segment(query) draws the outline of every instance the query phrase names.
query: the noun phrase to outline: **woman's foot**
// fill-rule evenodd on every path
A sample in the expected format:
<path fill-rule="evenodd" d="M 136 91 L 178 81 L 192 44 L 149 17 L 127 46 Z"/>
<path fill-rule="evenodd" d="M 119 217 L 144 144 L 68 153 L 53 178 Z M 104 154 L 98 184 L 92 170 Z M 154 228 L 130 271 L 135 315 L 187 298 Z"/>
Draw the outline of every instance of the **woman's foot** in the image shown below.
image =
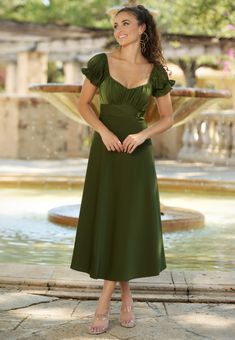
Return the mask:
<path fill-rule="evenodd" d="M 104 333 L 107 329 L 109 325 L 109 313 L 110 301 L 107 307 L 106 305 L 105 309 L 104 306 L 102 308 L 98 307 L 97 308 L 94 315 L 92 322 L 89 327 L 88 330 L 89 334 L 99 334 Z"/>
<path fill-rule="evenodd" d="M 119 320 L 120 324 L 124 327 L 134 327 L 136 323 L 135 320 L 135 318 L 133 310 L 133 300 L 132 298 L 130 286 L 128 281 L 120 281 L 121 293 L 121 300 L 122 302 L 120 312 Z"/>
<path fill-rule="evenodd" d="M 119 321 L 121 325 L 121 326 L 131 328 L 129 327 L 133 327 L 136 325 L 134 312 L 133 311 L 133 302 L 132 298 L 128 297 L 130 298 L 122 298 L 122 300 L 120 312 Z"/>
<path fill-rule="evenodd" d="M 107 330 L 109 323 L 109 310 L 111 301 L 111 297 L 116 285 L 116 281 L 106 280 L 104 280 L 104 283 L 101 295 L 100 295 L 97 308 L 96 309 L 95 314 L 91 323 L 87 331 L 91 334 L 99 334 L 104 332 Z"/>
<path fill-rule="evenodd" d="M 89 334 L 100 334 L 106 332 L 107 328 L 108 330 L 109 322 L 109 312 L 103 313 L 98 313 L 96 312 L 93 318 L 93 320 L 91 324 L 88 329 Z"/>

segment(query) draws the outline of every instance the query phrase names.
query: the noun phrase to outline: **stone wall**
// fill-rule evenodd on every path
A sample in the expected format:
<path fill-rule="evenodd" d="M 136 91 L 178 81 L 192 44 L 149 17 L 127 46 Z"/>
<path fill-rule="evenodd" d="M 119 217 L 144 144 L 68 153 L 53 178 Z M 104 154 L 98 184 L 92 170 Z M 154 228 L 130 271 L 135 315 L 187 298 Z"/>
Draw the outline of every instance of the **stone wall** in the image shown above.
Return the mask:
<path fill-rule="evenodd" d="M 0 96 L 0 158 L 21 159 L 59 159 L 81 157 L 86 157 L 89 149 L 89 141 L 92 131 L 91 127 L 80 125 L 69 119 L 44 100 L 33 96 L 17 96 Z"/>

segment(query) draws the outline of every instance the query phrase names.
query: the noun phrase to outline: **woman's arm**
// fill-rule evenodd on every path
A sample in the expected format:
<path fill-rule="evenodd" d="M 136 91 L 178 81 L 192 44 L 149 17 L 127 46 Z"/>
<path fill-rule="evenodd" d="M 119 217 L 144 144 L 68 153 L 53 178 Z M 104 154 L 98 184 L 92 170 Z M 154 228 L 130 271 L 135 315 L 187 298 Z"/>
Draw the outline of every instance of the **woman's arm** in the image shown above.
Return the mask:
<path fill-rule="evenodd" d="M 105 131 L 108 130 L 106 126 L 101 122 L 92 108 L 90 104 L 91 103 L 97 89 L 97 87 L 90 82 L 88 78 L 85 78 L 80 95 L 78 104 L 78 108 L 81 115 L 88 124 L 95 130 L 100 134 Z"/>
<path fill-rule="evenodd" d="M 158 97 L 155 97 L 160 117 L 160 120 L 140 132 L 146 138 L 151 138 L 153 135 L 161 133 L 172 127 L 173 123 L 173 112 L 171 98 L 170 93 L 167 93 L 166 95 Z"/>
<path fill-rule="evenodd" d="M 135 134 L 131 134 L 127 136 L 123 142 L 124 152 L 132 153 L 138 145 L 142 144 L 147 138 L 151 138 L 153 135 L 161 133 L 170 128 L 173 124 L 173 113 L 172 104 L 171 100 L 170 93 L 168 93 L 165 95 L 157 97 L 157 104 L 160 116 L 160 120 L 157 122 Z"/>
<path fill-rule="evenodd" d="M 90 104 L 95 94 L 97 87 L 91 83 L 89 79 L 85 77 L 84 83 L 82 87 L 78 104 L 78 108 L 81 115 L 88 124 L 101 135 L 102 140 L 108 151 L 116 151 L 121 152 L 123 149 L 122 145 L 117 136 L 111 131 L 107 128 L 97 116 Z"/>

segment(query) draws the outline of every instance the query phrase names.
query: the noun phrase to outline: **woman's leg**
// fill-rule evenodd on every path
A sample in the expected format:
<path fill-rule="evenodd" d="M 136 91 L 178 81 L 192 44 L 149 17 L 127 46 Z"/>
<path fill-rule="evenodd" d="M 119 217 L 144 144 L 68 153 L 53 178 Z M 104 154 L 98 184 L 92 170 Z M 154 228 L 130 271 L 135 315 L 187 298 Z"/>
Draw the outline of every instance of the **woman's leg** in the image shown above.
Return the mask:
<path fill-rule="evenodd" d="M 133 300 L 130 287 L 128 281 L 120 281 L 121 293 L 121 297 L 122 303 L 121 308 L 119 321 L 121 322 L 122 326 L 128 327 L 132 327 L 135 326 L 135 316 L 133 310 Z"/>
<path fill-rule="evenodd" d="M 129 305 L 133 303 L 133 301 L 130 288 L 129 283 L 129 281 L 120 281 L 121 295 L 122 302 L 124 302 L 124 303 Z"/>
<path fill-rule="evenodd" d="M 116 285 L 116 281 L 104 280 L 104 282 L 101 294 L 98 301 L 97 309 L 96 309 L 98 313 L 103 313 L 108 309 L 111 298 Z"/>
<path fill-rule="evenodd" d="M 98 301 L 95 313 L 95 315 L 100 315 L 104 314 L 104 318 L 101 317 L 97 318 L 95 317 L 92 322 L 89 328 L 90 330 L 95 332 L 107 327 L 109 320 L 106 316 L 109 309 L 111 297 L 116 285 L 116 281 L 104 280 L 103 288 Z"/>

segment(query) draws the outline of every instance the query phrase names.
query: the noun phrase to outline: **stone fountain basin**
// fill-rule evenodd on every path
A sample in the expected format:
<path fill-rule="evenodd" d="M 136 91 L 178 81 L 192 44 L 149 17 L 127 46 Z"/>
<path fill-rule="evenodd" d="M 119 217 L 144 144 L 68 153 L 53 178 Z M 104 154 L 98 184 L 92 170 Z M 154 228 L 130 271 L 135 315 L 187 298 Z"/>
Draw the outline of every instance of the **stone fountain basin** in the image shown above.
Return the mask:
<path fill-rule="evenodd" d="M 231 97 L 231 92 L 224 90 L 213 90 L 201 88 L 191 88 L 182 87 L 171 90 L 171 95 L 173 110 L 174 126 L 180 125 L 184 123 L 212 104 L 219 100 Z M 78 107 L 78 99 L 83 85 L 65 84 L 52 84 L 31 84 L 30 90 L 38 93 L 65 115 L 81 124 L 88 125 L 79 112 Z M 164 231 L 173 231 L 192 228 L 200 228 L 204 226 L 204 216 L 199 212 L 192 210 L 182 209 L 175 207 L 165 207 L 163 212 L 163 206 L 160 202 L 162 212 L 165 214 L 161 216 Z M 65 224 L 69 226 L 77 226 L 78 220 L 80 205 L 72 205 L 70 206 L 63 206 L 52 209 L 48 212 L 48 219 L 54 223 Z M 148 124 L 158 121 L 160 117 L 158 110 L 156 98 L 151 97 L 145 113 L 145 119 Z M 99 95 L 99 89 L 97 89 L 92 101 L 91 106 L 98 117 L 100 104 Z"/>
<path fill-rule="evenodd" d="M 231 93 L 226 90 L 214 90 L 203 88 L 176 87 L 171 92 L 171 96 L 173 108 L 174 127 L 183 124 L 188 120 L 192 118 L 204 109 L 222 99 L 231 98 Z M 83 85 L 49 83 L 51 84 L 34 84 L 30 85 L 29 89 L 40 94 L 44 98 L 64 114 L 68 117 L 76 121 L 81 124 L 88 125 L 79 112 L 78 107 L 78 103 L 79 95 Z M 158 110 L 156 98 L 151 97 L 148 106 L 146 110 L 145 117 L 147 124 L 153 123 L 159 120 L 160 116 Z M 91 105 L 95 113 L 99 116 L 99 107 L 100 103 L 99 98 L 99 90 L 98 88 L 92 101 Z"/>
<path fill-rule="evenodd" d="M 161 216 L 161 220 L 164 233 L 165 232 L 176 232 L 174 231 L 202 228 L 204 227 L 204 215 L 197 211 L 190 209 L 181 208 L 168 206 L 163 206 L 161 203 L 161 211 L 165 214 Z M 48 211 L 48 220 L 54 223 L 63 225 L 68 226 L 76 227 L 78 223 L 80 210 L 80 205 L 71 205 L 61 206 L 53 208 Z"/>

